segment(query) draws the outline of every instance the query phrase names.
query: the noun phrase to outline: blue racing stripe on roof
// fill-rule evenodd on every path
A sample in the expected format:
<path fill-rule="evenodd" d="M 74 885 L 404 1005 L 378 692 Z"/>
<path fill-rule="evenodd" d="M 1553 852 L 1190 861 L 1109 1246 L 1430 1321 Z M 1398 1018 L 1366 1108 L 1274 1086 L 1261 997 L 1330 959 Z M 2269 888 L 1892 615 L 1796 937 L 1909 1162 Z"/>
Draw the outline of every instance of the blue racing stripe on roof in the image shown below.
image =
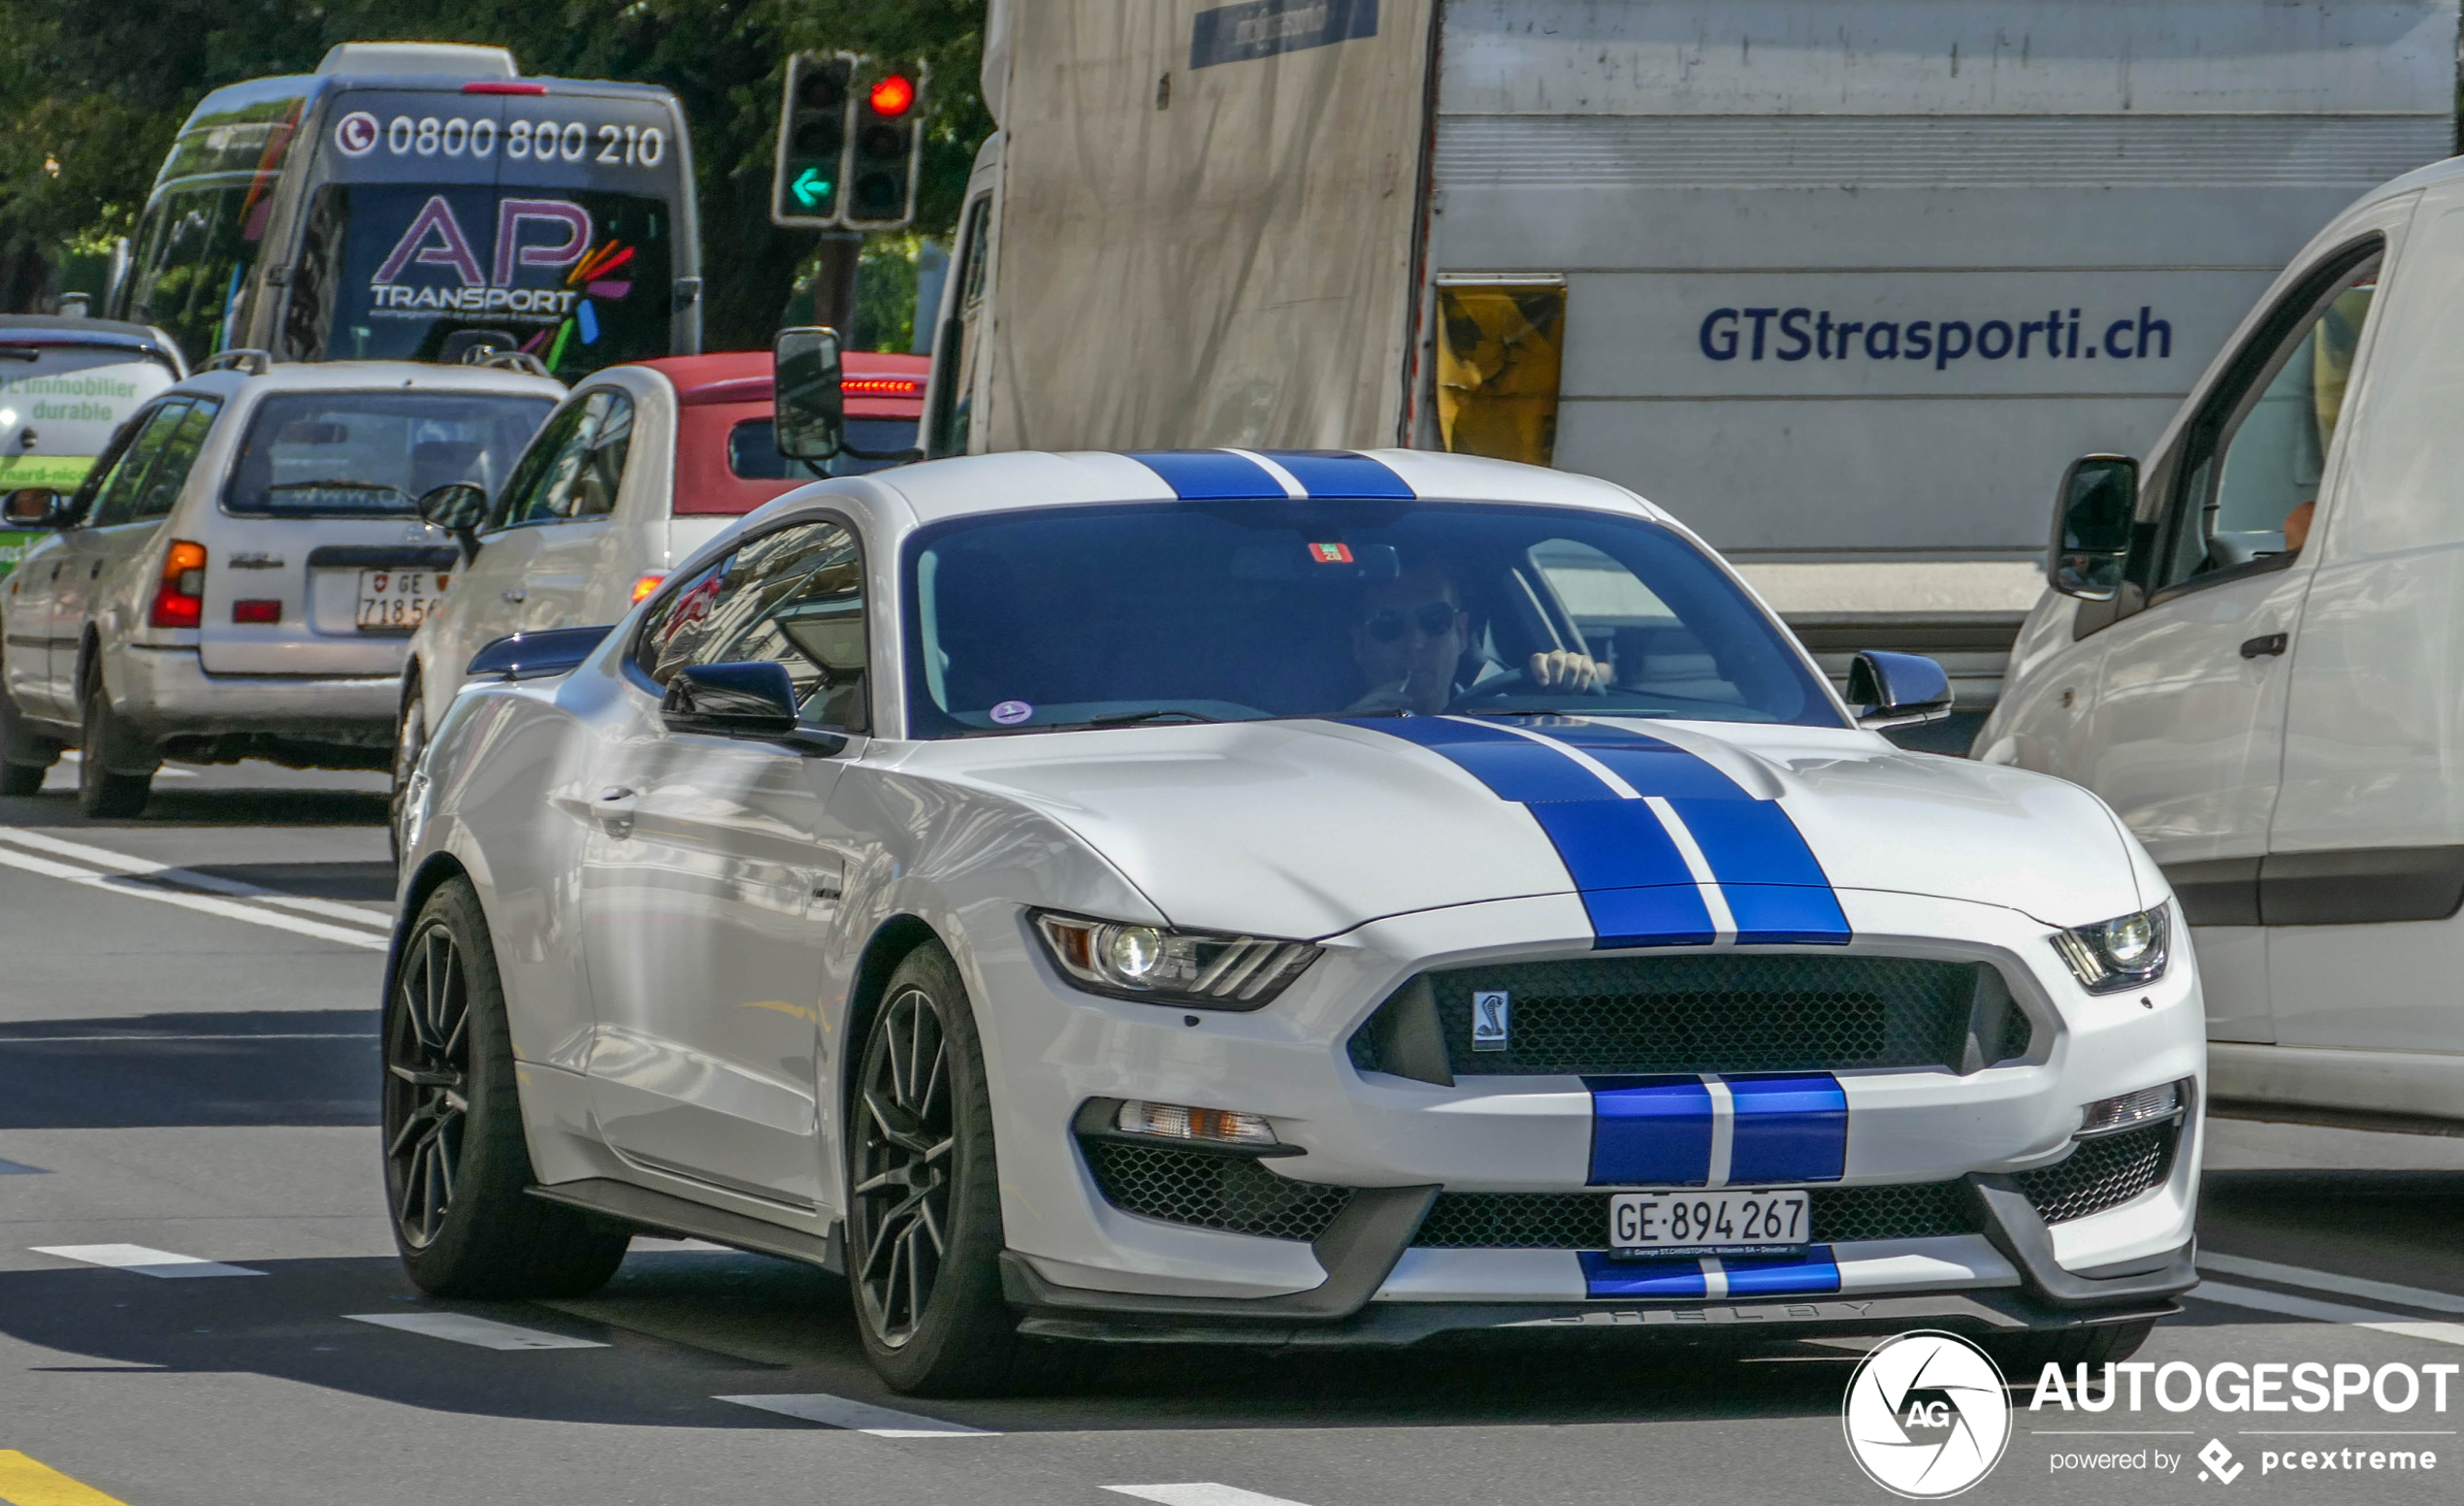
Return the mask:
<path fill-rule="evenodd" d="M 1288 472 L 1313 499 L 1415 500 L 1415 494 L 1391 469 L 1374 458 L 1347 451 L 1259 451 Z"/>
<path fill-rule="evenodd" d="M 1185 501 L 1284 500 L 1285 489 L 1267 470 L 1246 457 L 1219 450 L 1180 450 L 1153 452 L 1126 452 L 1128 457 L 1154 471 L 1170 486 L 1178 499 Z"/>

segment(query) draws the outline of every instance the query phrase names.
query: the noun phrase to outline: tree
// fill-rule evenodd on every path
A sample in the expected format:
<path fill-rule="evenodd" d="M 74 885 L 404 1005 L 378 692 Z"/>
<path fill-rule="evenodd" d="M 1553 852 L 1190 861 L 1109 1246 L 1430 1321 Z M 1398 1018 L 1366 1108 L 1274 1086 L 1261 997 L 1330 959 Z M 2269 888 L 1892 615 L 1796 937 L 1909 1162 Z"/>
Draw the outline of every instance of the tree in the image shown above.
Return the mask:
<path fill-rule="evenodd" d="M 704 339 L 711 349 L 764 346 L 816 239 L 769 225 L 766 199 L 785 57 L 797 49 L 857 50 L 928 62 L 932 80 L 918 228 L 943 235 L 954 225 L 974 150 L 990 127 L 977 88 L 984 0 L 150 0 L 132 6 L 81 0 L 0 0 L 0 93 L 13 107 L 0 128 L 0 299 L 22 296 L 15 264 L 70 246 L 97 246 L 132 231 L 154 175 L 189 108 L 210 88 L 258 76 L 308 72 L 336 41 L 419 39 L 508 46 L 526 74 L 614 79 L 662 84 L 677 94 L 693 136 L 705 271 Z"/>

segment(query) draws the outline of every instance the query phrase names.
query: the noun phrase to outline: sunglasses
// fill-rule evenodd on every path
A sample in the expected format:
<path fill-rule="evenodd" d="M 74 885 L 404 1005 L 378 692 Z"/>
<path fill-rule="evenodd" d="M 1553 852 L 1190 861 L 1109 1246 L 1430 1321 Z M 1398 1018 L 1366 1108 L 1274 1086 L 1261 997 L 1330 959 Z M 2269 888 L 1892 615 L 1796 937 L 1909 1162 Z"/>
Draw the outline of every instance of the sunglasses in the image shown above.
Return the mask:
<path fill-rule="evenodd" d="M 1368 618 L 1363 625 L 1369 637 L 1378 642 L 1392 642 L 1402 638 L 1409 628 L 1416 626 L 1422 637 L 1435 638 L 1453 629 L 1460 608 L 1451 604 L 1441 601 L 1424 604 L 1409 611 L 1399 608 L 1386 608 Z"/>

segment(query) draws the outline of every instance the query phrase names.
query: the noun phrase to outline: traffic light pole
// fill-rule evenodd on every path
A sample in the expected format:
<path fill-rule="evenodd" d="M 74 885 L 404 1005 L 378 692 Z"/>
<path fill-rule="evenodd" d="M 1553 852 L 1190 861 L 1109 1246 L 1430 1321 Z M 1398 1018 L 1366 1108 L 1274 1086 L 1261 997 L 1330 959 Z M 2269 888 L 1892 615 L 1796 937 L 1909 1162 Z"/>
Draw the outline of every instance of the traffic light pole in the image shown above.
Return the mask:
<path fill-rule="evenodd" d="M 820 233 L 816 270 L 811 280 L 816 321 L 840 332 L 843 343 L 852 344 L 855 326 L 859 263 L 865 237 L 859 231 L 827 230 Z"/>

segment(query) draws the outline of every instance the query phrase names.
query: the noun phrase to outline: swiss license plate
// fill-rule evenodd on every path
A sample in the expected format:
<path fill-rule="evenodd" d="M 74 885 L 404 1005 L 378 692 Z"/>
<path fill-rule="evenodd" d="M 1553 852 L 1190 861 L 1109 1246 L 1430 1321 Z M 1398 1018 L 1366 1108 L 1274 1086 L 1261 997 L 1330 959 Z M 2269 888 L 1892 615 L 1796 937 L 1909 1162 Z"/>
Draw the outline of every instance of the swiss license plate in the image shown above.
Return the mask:
<path fill-rule="evenodd" d="M 363 570 L 358 576 L 356 625 L 362 631 L 405 631 L 417 628 L 436 606 L 449 583 L 450 573 L 419 569 L 404 570 Z"/>
<path fill-rule="evenodd" d="M 1801 1251 L 1808 1245 L 1808 1197 L 1802 1190 L 1722 1190 L 1611 1195 L 1607 1244 L 1613 1254 L 1628 1256 L 1672 1255 L 1745 1256 L 1781 1255 Z"/>

